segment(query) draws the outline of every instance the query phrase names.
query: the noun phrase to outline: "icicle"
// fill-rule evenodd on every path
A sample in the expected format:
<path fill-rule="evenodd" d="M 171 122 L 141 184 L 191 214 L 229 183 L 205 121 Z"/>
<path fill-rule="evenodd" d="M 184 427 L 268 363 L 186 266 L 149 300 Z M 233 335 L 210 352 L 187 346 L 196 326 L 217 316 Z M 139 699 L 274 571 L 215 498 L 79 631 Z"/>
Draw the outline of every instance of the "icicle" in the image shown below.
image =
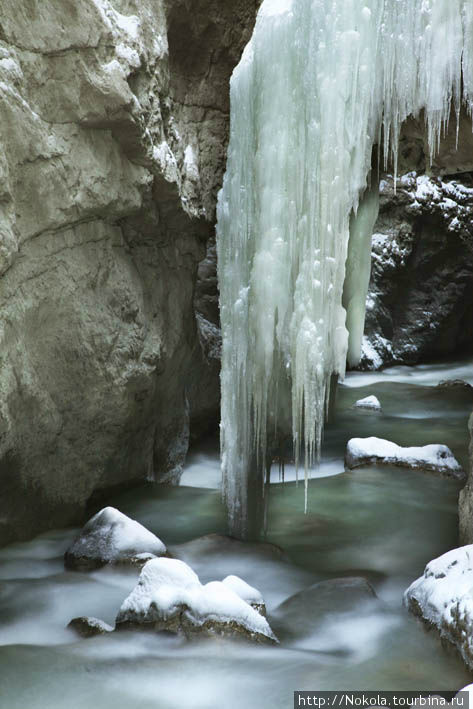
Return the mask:
<path fill-rule="evenodd" d="M 382 132 L 384 162 L 397 160 L 400 126 L 407 116 L 425 112 L 431 159 L 451 113 L 464 101 L 471 113 L 473 105 L 473 11 L 469 0 L 263 0 L 253 36 L 231 80 L 231 130 L 226 174 L 218 205 L 218 250 L 223 342 L 222 365 L 222 418 L 221 433 L 223 484 L 231 534 L 243 536 L 247 533 L 249 479 L 264 473 L 269 431 L 292 431 L 297 469 L 303 450 L 305 471 L 319 455 L 330 375 L 344 376 L 348 342 L 342 298 L 351 214 L 357 212 L 359 200 L 366 187 L 373 145 Z M 348 319 L 354 330 L 350 343 L 350 361 L 356 361 L 366 274 L 358 295 L 353 277 L 346 287 L 353 306 Z M 362 231 L 367 232 L 374 211 L 368 208 Z M 365 262 L 364 248 L 354 250 L 356 259 Z M 461 66 L 465 72 L 461 96 Z"/>

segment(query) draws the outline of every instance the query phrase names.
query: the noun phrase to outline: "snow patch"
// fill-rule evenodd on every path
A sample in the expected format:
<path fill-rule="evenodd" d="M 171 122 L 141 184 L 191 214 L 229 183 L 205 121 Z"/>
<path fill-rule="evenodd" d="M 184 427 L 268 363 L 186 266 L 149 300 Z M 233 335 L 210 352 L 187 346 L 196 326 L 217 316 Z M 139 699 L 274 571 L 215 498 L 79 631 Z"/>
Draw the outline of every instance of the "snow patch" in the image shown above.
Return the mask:
<path fill-rule="evenodd" d="M 374 437 L 367 438 L 353 438 L 348 441 L 345 458 L 346 468 L 350 469 L 371 464 L 385 464 L 417 469 L 422 469 L 458 479 L 464 480 L 465 473 L 448 447 L 440 444 L 432 444 L 420 447 L 402 447 L 390 441 Z"/>
<path fill-rule="evenodd" d="M 195 181 L 199 180 L 199 170 L 197 160 L 193 149 L 191 145 L 187 145 L 184 154 L 184 170 L 186 175 L 189 180 Z"/>
<path fill-rule="evenodd" d="M 129 66 L 135 69 L 139 68 L 141 65 L 141 61 L 138 52 L 127 45 L 122 43 L 117 45 L 116 52 L 117 56 L 127 62 Z"/>
<path fill-rule="evenodd" d="M 370 410 L 381 411 L 381 405 L 377 397 L 372 395 L 366 397 L 355 402 L 353 406 L 355 408 L 369 409 Z"/>
<path fill-rule="evenodd" d="M 251 586 L 238 576 L 230 575 L 223 579 L 222 583 L 232 590 L 235 593 L 243 600 L 250 605 L 264 606 L 264 600 L 262 595 L 259 590 Z"/>

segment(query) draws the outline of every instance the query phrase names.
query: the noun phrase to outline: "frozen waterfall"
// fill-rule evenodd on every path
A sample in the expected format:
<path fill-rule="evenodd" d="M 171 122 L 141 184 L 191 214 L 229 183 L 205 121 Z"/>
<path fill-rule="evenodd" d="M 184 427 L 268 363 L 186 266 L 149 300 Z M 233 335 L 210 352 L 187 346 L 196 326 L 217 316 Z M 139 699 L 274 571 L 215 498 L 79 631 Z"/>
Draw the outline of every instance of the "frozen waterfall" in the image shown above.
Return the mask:
<path fill-rule="evenodd" d="M 223 336 L 221 445 L 224 492 L 232 534 L 247 536 L 251 485 L 261 487 L 269 447 L 282 431 L 292 433 L 296 462 L 302 461 L 306 474 L 319 453 L 331 375 L 344 376 L 350 331 L 350 363 L 356 363 L 363 326 L 365 296 L 370 264 L 369 253 L 370 233 L 376 214 L 376 198 L 368 193 L 356 213 L 369 179 L 373 146 L 378 145 L 382 160 L 392 159 L 396 168 L 400 125 L 409 115 L 424 112 L 432 156 L 450 117 L 458 117 L 462 99 L 471 113 L 473 105 L 473 0 L 263 0 L 254 33 L 231 80 L 231 131 L 226 173 L 218 205 L 218 248 L 221 315 Z M 353 242 L 348 250 L 351 221 Z"/>

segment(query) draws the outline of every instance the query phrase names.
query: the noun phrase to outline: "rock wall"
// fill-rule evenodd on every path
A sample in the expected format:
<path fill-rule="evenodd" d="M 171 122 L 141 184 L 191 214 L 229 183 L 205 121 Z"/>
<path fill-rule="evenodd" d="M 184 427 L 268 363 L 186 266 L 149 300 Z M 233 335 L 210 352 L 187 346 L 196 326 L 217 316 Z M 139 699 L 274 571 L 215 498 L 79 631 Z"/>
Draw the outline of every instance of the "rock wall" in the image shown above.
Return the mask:
<path fill-rule="evenodd" d="M 465 354 L 473 349 L 473 173 L 463 173 L 454 178 L 430 177 L 413 172 L 405 175 L 398 181 L 396 193 L 392 176 L 381 180 L 380 195 L 380 211 L 372 243 L 372 270 L 367 302 L 362 368 L 375 369 L 383 365 L 398 363 L 412 364 L 456 353 Z"/>
<path fill-rule="evenodd" d="M 3 0 L 0 12 L 0 482 L 0 543 L 50 527 L 79 521 L 91 494 L 143 478 L 176 480 L 188 447 L 190 419 L 203 427 L 212 405 L 198 384 L 209 376 L 217 393 L 218 368 L 212 358 L 207 312 L 196 315 L 194 303 L 197 272 L 213 230 L 215 202 L 223 171 L 228 128 L 228 79 L 252 30 L 256 10 L 255 0 L 222 3 L 214 0 Z"/>
<path fill-rule="evenodd" d="M 469 418 L 468 426 L 470 437 L 470 469 L 467 483 L 460 493 L 459 500 L 459 545 L 473 544 L 473 414 Z"/>

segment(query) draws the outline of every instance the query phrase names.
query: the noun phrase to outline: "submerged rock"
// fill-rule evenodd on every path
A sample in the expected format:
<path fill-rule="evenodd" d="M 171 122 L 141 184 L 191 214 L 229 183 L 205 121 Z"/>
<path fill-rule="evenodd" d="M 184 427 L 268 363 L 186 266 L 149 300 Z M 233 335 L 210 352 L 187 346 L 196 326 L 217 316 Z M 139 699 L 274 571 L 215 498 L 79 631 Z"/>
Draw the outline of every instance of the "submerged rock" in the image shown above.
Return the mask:
<path fill-rule="evenodd" d="M 153 558 L 167 554 L 166 546 L 160 539 L 140 524 L 112 507 L 106 507 L 99 512 L 89 520 L 71 546 L 66 552 L 64 558 L 66 568 L 77 570 L 90 570 L 99 568 L 107 564 L 122 564 L 141 565 Z"/>
<path fill-rule="evenodd" d="M 226 583 L 214 581 L 203 585 L 193 570 L 186 563 L 175 559 L 161 558 L 151 560 L 143 567 L 138 584 L 122 604 L 116 620 L 116 629 L 143 629 L 184 634 L 188 638 L 194 636 L 223 636 L 246 639 L 259 643 L 277 643 L 277 639 L 265 618 L 229 587 L 234 582 Z"/>
<path fill-rule="evenodd" d="M 392 465 L 414 469 L 419 469 L 459 480 L 464 480 L 466 476 L 464 471 L 449 448 L 445 445 L 433 444 L 420 447 L 402 447 L 390 441 L 374 437 L 367 438 L 354 438 L 348 441 L 345 457 L 345 469 L 351 469 L 372 464 Z"/>
<path fill-rule="evenodd" d="M 469 390 L 473 389 L 472 385 L 466 381 L 461 379 L 446 379 L 440 381 L 437 386 L 441 388 L 460 388 L 464 389 Z"/>
<path fill-rule="evenodd" d="M 450 551 L 427 564 L 423 576 L 413 582 L 404 594 L 404 601 L 410 611 L 438 630 L 442 638 L 447 640 L 457 648 L 469 669 L 473 671 L 473 545 L 467 545 Z"/>
<path fill-rule="evenodd" d="M 375 591 L 366 579 L 361 577 L 347 577 L 328 580 L 316 583 L 298 592 L 284 601 L 274 612 L 274 626 L 277 632 L 290 637 L 301 637 L 314 633 L 326 620 L 328 613 L 339 614 L 346 612 L 351 612 L 354 608 L 378 600 Z"/>
<path fill-rule="evenodd" d="M 83 616 L 72 619 L 69 623 L 67 627 L 73 630 L 80 636 L 84 638 L 94 637 L 94 636 L 107 634 L 113 632 L 114 628 L 103 621 L 94 617 Z"/>
<path fill-rule="evenodd" d="M 355 402 L 352 408 L 358 408 L 370 410 L 375 411 L 381 411 L 382 409 L 381 405 L 379 401 L 375 395 L 371 395 L 366 397 Z"/>
<path fill-rule="evenodd" d="M 215 556 L 238 557 L 254 557 L 255 555 L 264 560 L 269 562 L 274 561 L 278 562 L 284 560 L 285 554 L 282 548 L 274 544 L 267 542 L 245 542 L 223 534 L 211 533 L 185 543 L 176 546 L 171 549 L 173 555 L 190 563 L 198 556 L 203 558 L 207 558 Z"/>

